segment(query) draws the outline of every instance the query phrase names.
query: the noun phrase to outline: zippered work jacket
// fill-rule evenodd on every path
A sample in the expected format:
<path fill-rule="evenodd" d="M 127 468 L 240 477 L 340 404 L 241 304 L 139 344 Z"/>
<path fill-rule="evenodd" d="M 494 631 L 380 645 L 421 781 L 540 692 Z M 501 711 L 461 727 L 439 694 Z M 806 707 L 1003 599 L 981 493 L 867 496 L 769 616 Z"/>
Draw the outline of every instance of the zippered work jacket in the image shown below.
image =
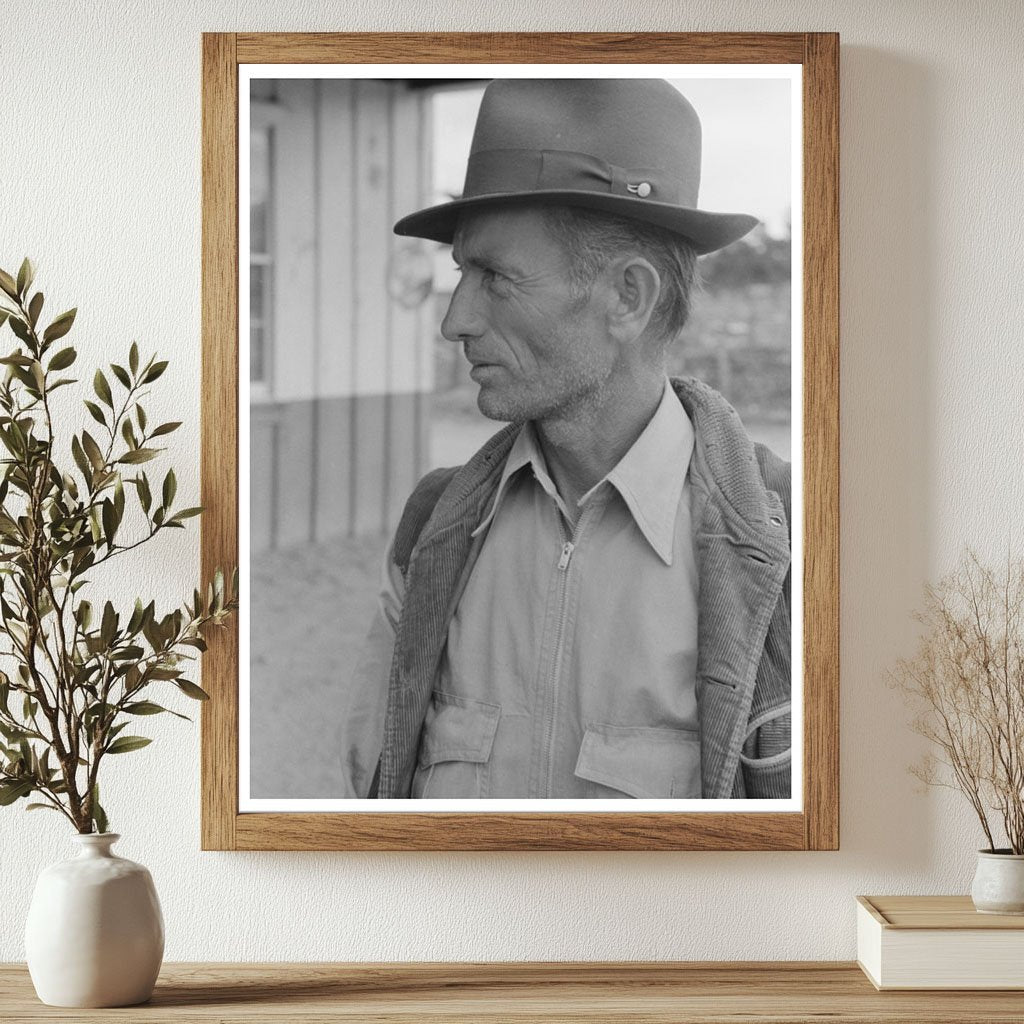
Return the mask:
<path fill-rule="evenodd" d="M 786 798 L 791 792 L 790 715 L 790 465 L 749 439 L 735 411 L 717 392 L 693 378 L 675 378 L 671 385 L 694 426 L 696 441 L 689 473 L 696 492 L 694 538 L 699 578 L 696 698 L 700 733 L 701 791 L 704 798 Z M 462 468 L 433 471 L 420 482 L 407 503 L 392 545 L 393 557 L 405 580 L 405 596 L 396 630 L 377 788 L 370 792 L 382 798 L 409 797 L 423 725 L 446 641 L 448 627 L 484 538 L 471 536 L 492 503 L 507 455 L 520 428 L 514 424 L 498 432 Z"/>

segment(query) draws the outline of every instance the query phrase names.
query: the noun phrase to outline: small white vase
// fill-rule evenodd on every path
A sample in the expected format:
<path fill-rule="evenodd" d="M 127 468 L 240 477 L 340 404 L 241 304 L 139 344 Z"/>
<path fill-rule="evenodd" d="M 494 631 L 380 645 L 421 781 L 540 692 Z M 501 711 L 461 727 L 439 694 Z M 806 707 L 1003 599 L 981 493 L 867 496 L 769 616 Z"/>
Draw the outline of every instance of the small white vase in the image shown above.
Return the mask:
<path fill-rule="evenodd" d="M 972 898 L 976 909 L 982 913 L 1024 915 L 1024 855 L 1014 854 L 1008 850 L 993 851 L 979 851 L 977 868 L 971 891 Z"/>
<path fill-rule="evenodd" d="M 151 876 L 145 867 L 112 854 L 111 847 L 120 837 L 113 833 L 73 836 L 82 847 L 79 856 L 50 866 L 41 872 L 33 895 L 26 926 L 26 960 L 39 999 L 45 1004 L 66 1007 L 111 1007 L 135 1005 L 150 998 L 162 963 L 164 936 L 162 913 Z"/>

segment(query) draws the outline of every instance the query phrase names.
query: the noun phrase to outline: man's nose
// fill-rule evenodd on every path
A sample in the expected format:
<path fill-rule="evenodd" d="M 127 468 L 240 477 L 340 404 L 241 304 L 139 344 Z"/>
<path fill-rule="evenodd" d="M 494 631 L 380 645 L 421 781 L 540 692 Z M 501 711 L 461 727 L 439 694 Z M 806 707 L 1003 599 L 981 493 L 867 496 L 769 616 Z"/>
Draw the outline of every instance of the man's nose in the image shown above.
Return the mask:
<path fill-rule="evenodd" d="M 481 320 L 475 308 L 475 289 L 467 277 L 463 276 L 458 283 L 451 297 L 447 311 L 441 323 L 440 329 L 443 337 L 447 340 L 458 343 L 469 337 L 475 337 L 481 333 Z"/>

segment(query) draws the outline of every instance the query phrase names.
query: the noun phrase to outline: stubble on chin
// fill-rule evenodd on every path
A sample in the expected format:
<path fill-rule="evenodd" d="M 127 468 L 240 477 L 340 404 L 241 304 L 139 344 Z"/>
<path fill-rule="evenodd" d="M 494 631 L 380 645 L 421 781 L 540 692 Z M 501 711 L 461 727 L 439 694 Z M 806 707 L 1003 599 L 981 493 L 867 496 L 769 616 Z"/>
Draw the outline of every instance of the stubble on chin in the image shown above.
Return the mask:
<path fill-rule="evenodd" d="M 568 420 L 574 420 L 586 411 L 595 401 L 601 390 L 601 384 L 581 373 L 575 380 L 566 382 L 566 386 L 556 395 L 531 393 L 519 394 L 481 384 L 477 397 L 477 406 L 485 417 L 499 422 L 516 423 L 556 424 Z"/>
<path fill-rule="evenodd" d="M 480 412 L 489 419 L 501 422 L 523 422 L 530 417 L 522 411 L 509 396 L 502 396 L 493 389 L 481 384 L 477 396 L 477 405 Z"/>

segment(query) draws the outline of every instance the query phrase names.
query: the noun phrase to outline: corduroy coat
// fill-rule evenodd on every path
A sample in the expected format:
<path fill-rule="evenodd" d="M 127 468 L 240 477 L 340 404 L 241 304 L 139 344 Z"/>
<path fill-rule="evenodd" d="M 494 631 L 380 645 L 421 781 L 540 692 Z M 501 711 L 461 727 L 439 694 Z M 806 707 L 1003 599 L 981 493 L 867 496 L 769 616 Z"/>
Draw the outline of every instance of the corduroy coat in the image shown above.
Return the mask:
<path fill-rule="evenodd" d="M 695 493 L 694 537 L 699 580 L 696 696 L 700 729 L 702 797 L 707 798 L 781 798 L 790 796 L 790 465 L 749 439 L 734 409 L 717 392 L 693 378 L 676 378 L 671 383 L 694 427 L 695 443 L 689 474 Z M 410 793 L 423 725 L 454 610 L 485 538 L 471 536 L 492 502 L 505 461 L 519 428 L 511 425 L 494 435 L 464 467 L 434 471 L 421 481 L 407 503 L 393 545 L 393 556 L 405 579 L 405 596 L 397 628 L 390 676 L 377 797 L 406 798 Z"/>

